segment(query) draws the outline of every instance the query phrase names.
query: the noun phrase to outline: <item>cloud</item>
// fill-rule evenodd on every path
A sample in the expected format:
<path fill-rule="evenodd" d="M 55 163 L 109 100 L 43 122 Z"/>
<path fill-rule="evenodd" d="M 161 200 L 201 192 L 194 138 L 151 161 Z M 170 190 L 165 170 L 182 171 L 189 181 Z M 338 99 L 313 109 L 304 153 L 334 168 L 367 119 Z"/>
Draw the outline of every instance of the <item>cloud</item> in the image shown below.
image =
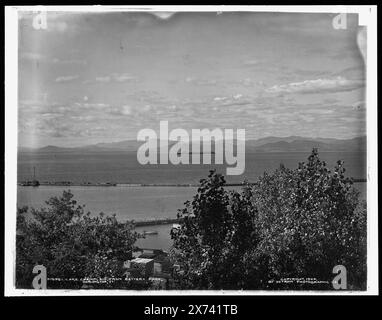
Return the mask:
<path fill-rule="evenodd" d="M 131 107 L 126 105 L 122 107 L 121 113 L 124 115 L 130 115 L 132 112 Z"/>
<path fill-rule="evenodd" d="M 194 82 L 196 79 L 193 77 L 187 77 L 186 79 L 185 77 L 185 82 L 190 83 Z"/>
<path fill-rule="evenodd" d="M 169 12 L 162 11 L 158 12 L 150 12 L 150 13 L 163 20 L 166 20 L 173 16 L 176 12 Z"/>
<path fill-rule="evenodd" d="M 218 84 L 218 81 L 213 79 L 200 79 L 193 77 L 186 77 L 184 81 L 187 83 L 193 84 L 197 86 L 214 86 Z"/>
<path fill-rule="evenodd" d="M 246 97 L 243 101 L 244 96 L 242 94 L 238 93 L 239 94 L 234 94 L 231 96 L 218 96 L 213 98 L 213 103 L 217 103 L 221 102 L 221 105 L 241 104 L 245 104 L 249 103 L 247 98 L 246 100 Z"/>
<path fill-rule="evenodd" d="M 133 109 L 132 107 L 128 105 L 125 105 L 121 107 L 112 107 L 108 109 L 109 114 L 116 116 L 127 116 L 132 115 L 133 111 Z"/>
<path fill-rule="evenodd" d="M 297 116 L 299 117 L 298 118 L 306 122 L 313 122 L 315 119 L 315 117 L 309 115 L 305 115 L 301 114 Z"/>
<path fill-rule="evenodd" d="M 107 83 L 111 81 L 111 77 L 109 76 L 106 76 L 102 77 L 96 77 L 95 80 L 96 82 Z"/>
<path fill-rule="evenodd" d="M 21 52 L 19 56 L 21 60 L 36 62 L 36 61 L 54 64 L 61 65 L 86 65 L 87 61 L 83 59 L 63 59 L 55 57 L 56 58 L 52 58 L 46 55 L 36 52 Z"/>
<path fill-rule="evenodd" d="M 79 22 L 78 24 L 79 19 L 83 13 L 79 12 L 72 12 L 68 13 L 58 12 L 47 12 L 47 26 L 46 31 L 50 32 L 63 33 L 73 32 L 78 31 L 79 27 Z"/>
<path fill-rule="evenodd" d="M 124 82 L 133 81 L 137 80 L 137 78 L 127 73 L 117 74 L 119 73 L 113 73 L 111 76 L 113 81 L 120 82 Z"/>
<path fill-rule="evenodd" d="M 228 97 L 216 97 L 212 100 L 217 101 L 223 101 L 228 99 Z"/>
<path fill-rule="evenodd" d="M 208 79 L 210 80 L 200 80 L 196 82 L 196 85 L 203 86 L 213 86 L 217 84 L 217 81 L 212 79 Z"/>
<path fill-rule="evenodd" d="M 245 86 L 248 87 L 252 86 L 254 85 L 254 81 L 253 80 L 249 78 L 246 78 L 242 80 L 241 79 L 240 83 Z"/>
<path fill-rule="evenodd" d="M 306 80 L 301 82 L 297 82 L 280 85 L 276 85 L 266 89 L 266 92 L 271 93 L 294 93 L 311 94 L 327 92 L 337 92 L 352 91 L 361 87 L 364 86 L 364 81 L 360 80 L 349 80 L 343 77 L 338 77 L 333 79 L 326 79 Z"/>
<path fill-rule="evenodd" d="M 254 66 L 259 64 L 259 61 L 257 60 L 252 59 L 254 60 L 247 60 L 243 62 L 243 66 Z"/>
<path fill-rule="evenodd" d="M 359 118 L 355 117 L 340 117 L 339 119 L 344 122 L 348 123 L 352 123 L 360 121 L 359 120 Z"/>
<path fill-rule="evenodd" d="M 47 25 L 47 29 L 45 30 L 50 31 L 62 33 L 66 32 L 68 30 L 69 26 L 66 22 L 62 21 L 48 21 Z"/>
<path fill-rule="evenodd" d="M 39 53 L 33 52 L 23 52 L 21 53 L 20 54 L 20 58 L 24 60 L 34 61 L 39 60 L 43 60 L 47 57 Z"/>
<path fill-rule="evenodd" d="M 60 76 L 55 79 L 55 82 L 59 83 L 70 82 L 71 82 L 79 78 L 79 76 L 77 75 L 71 75 L 67 76 Z"/>
<path fill-rule="evenodd" d="M 212 109 L 215 110 L 221 110 L 221 108 L 226 109 L 231 111 L 238 110 L 243 110 L 239 107 L 245 107 L 251 104 L 251 101 L 247 98 L 249 97 L 245 97 L 241 94 L 234 94 L 231 96 L 214 97 L 212 101 Z M 202 103 L 201 108 L 203 108 L 203 104 Z"/>
<path fill-rule="evenodd" d="M 39 99 L 22 99 L 18 101 L 20 102 L 19 103 L 20 107 L 24 106 L 28 107 L 35 106 L 43 106 L 48 104 L 43 100 Z"/>
<path fill-rule="evenodd" d="M 55 64 L 72 65 L 86 65 L 87 63 L 87 61 L 82 59 L 67 59 L 53 58 L 52 61 Z"/>
<path fill-rule="evenodd" d="M 85 79 L 84 84 L 105 83 L 112 83 L 110 82 L 119 83 L 130 82 L 134 81 L 134 82 L 138 81 L 138 78 L 128 73 L 112 73 L 112 74 L 104 76 L 98 76 L 93 80 L 86 80 Z"/>
<path fill-rule="evenodd" d="M 305 111 L 310 114 L 325 115 L 329 114 L 333 114 L 334 112 L 334 110 L 324 109 L 313 109 Z"/>
<path fill-rule="evenodd" d="M 348 79 L 359 80 L 365 79 L 366 70 L 364 66 L 361 64 L 360 64 L 356 66 L 352 66 L 344 69 L 335 74 L 336 75 L 340 77 L 343 77 Z"/>
<path fill-rule="evenodd" d="M 90 103 L 76 102 L 74 105 L 81 108 L 88 109 L 103 109 L 109 107 L 110 105 L 106 103 Z"/>

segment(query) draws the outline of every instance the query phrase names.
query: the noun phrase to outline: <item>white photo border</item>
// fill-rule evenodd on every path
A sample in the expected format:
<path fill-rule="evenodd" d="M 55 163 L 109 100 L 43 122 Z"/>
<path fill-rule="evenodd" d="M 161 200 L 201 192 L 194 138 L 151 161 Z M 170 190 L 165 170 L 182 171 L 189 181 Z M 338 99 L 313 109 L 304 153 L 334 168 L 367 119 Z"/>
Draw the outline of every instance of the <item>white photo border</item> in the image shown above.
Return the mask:
<path fill-rule="evenodd" d="M 5 13 L 5 218 L 4 231 L 5 235 L 4 260 L 4 296 L 11 296 L 132 296 L 202 295 L 217 295 L 221 296 L 230 295 L 283 295 L 287 296 L 296 295 L 375 295 L 379 293 L 378 264 L 378 174 L 377 89 L 377 6 L 334 6 L 224 6 L 213 6 L 5 6 Z M 367 291 L 260 291 L 250 290 L 246 291 L 216 290 L 207 291 L 195 290 L 152 291 L 118 290 L 51 290 L 15 289 L 15 261 L 17 194 L 17 159 L 18 77 L 18 13 L 23 11 L 103 12 L 148 12 L 152 11 L 161 12 L 230 12 L 234 11 L 249 12 L 286 12 L 309 13 L 355 13 L 359 15 L 359 25 L 367 28 L 366 100 L 367 106 L 367 250 Z"/>

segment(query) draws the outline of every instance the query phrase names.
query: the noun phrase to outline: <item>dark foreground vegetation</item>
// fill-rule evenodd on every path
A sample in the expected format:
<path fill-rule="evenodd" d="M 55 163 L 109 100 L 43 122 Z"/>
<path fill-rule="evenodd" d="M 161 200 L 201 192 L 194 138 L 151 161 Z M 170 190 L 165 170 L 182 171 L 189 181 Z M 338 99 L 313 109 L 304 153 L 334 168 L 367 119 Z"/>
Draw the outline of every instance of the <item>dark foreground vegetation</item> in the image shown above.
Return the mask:
<path fill-rule="evenodd" d="M 352 186 L 353 181 L 345 177 L 343 163 L 339 160 L 332 173 L 326 168 L 326 164 L 319 159 L 317 150 L 313 150 L 306 163 L 300 163 L 297 169 L 292 170 L 282 166 L 272 174 L 264 173 L 257 183 L 243 186 L 241 192 L 225 190 L 225 178 L 212 170 L 207 179 L 203 179 L 196 195 L 178 213 L 179 225 L 170 232 L 174 243 L 169 255 L 172 267 L 170 286 L 165 289 L 236 289 L 252 290 L 287 289 L 332 290 L 333 268 L 337 265 L 343 265 L 347 271 L 347 290 L 366 290 L 366 203 L 359 200 L 359 193 Z M 128 222 L 120 223 L 115 218 L 101 215 L 95 217 L 85 212 L 84 207 L 77 204 L 70 192 L 64 192 L 61 198 L 54 197 L 47 201 L 47 207 L 40 210 L 19 208 L 17 217 L 16 284 L 17 288 L 30 288 L 34 276 L 32 272 L 34 265 L 45 265 L 49 278 L 73 279 L 69 282 L 47 283 L 55 288 L 87 288 L 81 279 L 88 278 L 122 279 L 126 275 L 124 262 L 130 259 L 138 235 L 134 231 L 134 225 Z M 142 281 L 107 281 L 92 288 L 152 289 L 151 280 L 147 277 Z"/>

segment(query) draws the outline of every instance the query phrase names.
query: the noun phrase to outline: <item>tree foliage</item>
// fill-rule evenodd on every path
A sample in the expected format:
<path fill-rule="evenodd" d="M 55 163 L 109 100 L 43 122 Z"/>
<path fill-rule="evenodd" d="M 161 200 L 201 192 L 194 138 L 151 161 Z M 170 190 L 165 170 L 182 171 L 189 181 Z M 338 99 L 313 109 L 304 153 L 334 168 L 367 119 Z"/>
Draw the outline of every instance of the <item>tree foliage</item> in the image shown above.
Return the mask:
<path fill-rule="evenodd" d="M 89 212 L 85 213 L 83 206 L 77 204 L 70 191 L 64 191 L 62 197 L 52 197 L 46 202 L 47 208 L 38 209 L 18 208 L 17 225 L 18 234 L 16 244 L 16 286 L 30 288 L 34 276 L 32 272 L 34 265 L 44 265 L 47 269 L 48 278 L 72 279 L 122 277 L 123 271 L 123 261 L 127 260 L 129 252 L 137 237 L 132 224 L 127 222 L 123 223 L 118 222 L 115 216 L 106 216 L 102 214 L 93 217 Z M 69 283 L 65 282 L 56 285 L 65 287 L 72 286 L 82 286 L 82 281 Z"/>
<path fill-rule="evenodd" d="M 366 204 L 359 200 L 359 192 L 354 189 L 351 179 L 344 176 L 345 170 L 342 161 L 338 161 L 333 172 L 328 170 L 325 163 L 319 159 L 318 151 L 314 148 L 306 163 L 300 163 L 297 169 L 291 170 L 282 166 L 272 174 L 264 173 L 256 184 L 244 186 L 240 192 L 225 190 L 225 178 L 211 170 L 208 179 L 201 180 L 201 185 L 192 202 L 186 202 L 184 208 L 178 212 L 180 227 L 171 231 L 174 244 L 172 252 L 173 260 L 182 267 L 176 279 L 180 288 L 201 289 L 266 289 L 270 288 L 293 289 L 331 289 L 332 270 L 335 265 L 343 265 L 347 268 L 349 288 L 364 289 L 366 281 Z M 320 284 L 278 283 L 271 280 L 281 280 L 287 278 L 314 278 L 324 283 Z"/>

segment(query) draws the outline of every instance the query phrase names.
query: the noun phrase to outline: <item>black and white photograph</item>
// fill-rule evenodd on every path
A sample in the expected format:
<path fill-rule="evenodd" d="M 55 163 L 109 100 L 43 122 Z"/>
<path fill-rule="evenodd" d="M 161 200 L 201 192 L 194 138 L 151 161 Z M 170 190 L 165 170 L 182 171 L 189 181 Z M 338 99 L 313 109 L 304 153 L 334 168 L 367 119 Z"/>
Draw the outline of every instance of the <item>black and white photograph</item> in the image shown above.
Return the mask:
<path fill-rule="evenodd" d="M 6 292 L 11 295 L 113 294 L 185 294 L 190 293 L 277 294 L 372 294 L 378 291 L 377 264 L 377 193 L 376 6 L 276 7 L 195 6 L 186 8 L 158 6 L 18 7 L 6 9 L 6 137 L 5 164 Z"/>

